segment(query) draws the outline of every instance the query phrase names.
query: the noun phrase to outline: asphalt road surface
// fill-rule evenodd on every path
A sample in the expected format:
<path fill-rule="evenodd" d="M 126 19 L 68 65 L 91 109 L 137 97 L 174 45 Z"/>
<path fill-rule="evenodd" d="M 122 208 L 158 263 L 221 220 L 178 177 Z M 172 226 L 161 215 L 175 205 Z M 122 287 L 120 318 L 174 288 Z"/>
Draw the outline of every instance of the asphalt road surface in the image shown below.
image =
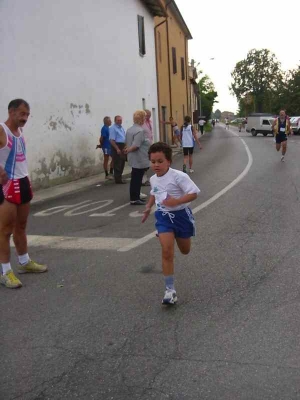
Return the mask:
<path fill-rule="evenodd" d="M 183 256 L 176 251 L 175 281 L 179 302 L 174 308 L 160 305 L 165 288 L 161 272 L 160 247 L 155 235 L 153 214 L 145 224 L 141 224 L 141 207 L 129 206 L 128 185 L 115 185 L 111 182 L 95 185 L 68 195 L 33 205 L 28 230 L 31 258 L 49 264 L 49 273 L 39 275 L 21 275 L 23 287 L 15 291 L 0 287 L 1 305 L 1 335 L 0 400 L 46 400 L 50 399 L 157 400 L 239 400 L 300 399 L 300 271 L 299 260 L 300 176 L 299 171 L 300 137 L 290 137 L 285 164 L 281 162 L 272 137 L 251 136 L 245 132 L 239 134 L 235 128 L 228 131 L 218 125 L 213 132 L 202 137 L 203 150 L 195 152 L 193 179 L 202 191 L 194 204 L 197 233 L 189 256 Z M 176 156 L 173 166 L 182 169 L 182 156 Z M 13 251 L 12 262 L 17 262 Z"/>

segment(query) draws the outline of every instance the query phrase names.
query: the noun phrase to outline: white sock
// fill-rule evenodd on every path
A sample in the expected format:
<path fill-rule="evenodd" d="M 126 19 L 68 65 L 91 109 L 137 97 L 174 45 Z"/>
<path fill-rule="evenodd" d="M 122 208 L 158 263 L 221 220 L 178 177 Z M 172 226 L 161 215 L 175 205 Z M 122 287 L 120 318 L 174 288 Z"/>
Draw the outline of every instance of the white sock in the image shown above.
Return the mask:
<path fill-rule="evenodd" d="M 2 272 L 4 276 L 8 271 L 12 269 L 11 267 L 11 263 L 10 262 L 8 263 L 2 263 Z"/>
<path fill-rule="evenodd" d="M 30 260 L 28 253 L 27 253 L 23 255 L 18 255 L 19 263 L 23 265 L 27 264 Z"/>

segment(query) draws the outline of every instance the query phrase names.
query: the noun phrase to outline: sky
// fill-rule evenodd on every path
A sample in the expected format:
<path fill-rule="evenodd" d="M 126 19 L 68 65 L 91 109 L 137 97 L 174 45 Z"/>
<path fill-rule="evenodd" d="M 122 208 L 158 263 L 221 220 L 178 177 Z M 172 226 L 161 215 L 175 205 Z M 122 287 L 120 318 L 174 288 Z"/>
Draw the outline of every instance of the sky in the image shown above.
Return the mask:
<path fill-rule="evenodd" d="M 200 69 L 211 78 L 218 93 L 219 104 L 215 104 L 214 110 L 218 108 L 222 111 L 229 111 L 236 112 L 238 108 L 237 100 L 230 94 L 229 87 L 232 81 L 231 74 L 237 62 L 246 58 L 248 50 L 266 48 L 273 52 L 281 63 L 283 70 L 296 68 L 300 63 L 299 34 L 300 0 L 285 0 L 284 2 L 276 0 L 254 0 L 246 2 L 239 0 L 216 0 L 212 1 L 194 0 L 175 0 L 178 7 L 193 37 L 189 42 L 189 59 L 194 59 L 200 63 Z M 279 18 L 282 11 L 282 19 Z"/>

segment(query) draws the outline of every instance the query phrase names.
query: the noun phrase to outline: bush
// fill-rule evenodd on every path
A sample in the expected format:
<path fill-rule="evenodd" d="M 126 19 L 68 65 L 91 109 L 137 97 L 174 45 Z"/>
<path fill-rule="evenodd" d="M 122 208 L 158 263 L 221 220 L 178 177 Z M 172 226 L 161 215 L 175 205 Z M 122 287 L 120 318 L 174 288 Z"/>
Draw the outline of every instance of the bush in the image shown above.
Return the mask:
<path fill-rule="evenodd" d="M 207 132 L 211 132 L 212 130 L 212 124 L 208 122 L 204 125 L 204 131 Z"/>

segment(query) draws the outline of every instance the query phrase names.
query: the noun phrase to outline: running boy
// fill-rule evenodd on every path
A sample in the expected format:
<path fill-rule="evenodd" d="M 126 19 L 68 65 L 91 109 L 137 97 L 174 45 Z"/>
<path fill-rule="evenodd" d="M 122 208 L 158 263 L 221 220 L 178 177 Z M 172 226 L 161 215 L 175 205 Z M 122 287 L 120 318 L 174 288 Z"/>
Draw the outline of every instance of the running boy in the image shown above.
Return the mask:
<path fill-rule="evenodd" d="M 184 124 L 181 129 L 181 138 L 183 150 L 184 157 L 183 170 L 184 173 L 187 173 L 187 162 L 189 162 L 189 172 L 192 173 L 195 171 L 192 169 L 193 159 L 193 155 L 195 140 L 198 144 L 200 149 L 202 149 L 201 143 L 200 142 L 197 136 L 197 134 L 194 128 L 191 124 L 191 117 L 187 116 L 184 119 Z"/>
<path fill-rule="evenodd" d="M 150 179 L 151 188 L 150 197 L 145 210 L 142 222 L 145 222 L 151 211 L 152 206 L 156 203 L 156 210 L 155 214 L 156 220 L 156 227 L 162 249 L 162 268 L 165 281 L 165 294 L 162 301 L 163 304 L 175 304 L 177 301 L 177 296 L 174 284 L 174 251 L 175 239 L 179 249 L 182 254 L 189 254 L 191 246 L 191 238 L 195 233 L 193 216 L 189 206 L 190 202 L 196 199 L 200 190 L 194 183 L 186 173 L 170 168 L 172 160 L 172 149 L 168 144 L 161 142 L 157 142 L 150 146 L 149 151 L 150 164 L 155 174 Z"/>

